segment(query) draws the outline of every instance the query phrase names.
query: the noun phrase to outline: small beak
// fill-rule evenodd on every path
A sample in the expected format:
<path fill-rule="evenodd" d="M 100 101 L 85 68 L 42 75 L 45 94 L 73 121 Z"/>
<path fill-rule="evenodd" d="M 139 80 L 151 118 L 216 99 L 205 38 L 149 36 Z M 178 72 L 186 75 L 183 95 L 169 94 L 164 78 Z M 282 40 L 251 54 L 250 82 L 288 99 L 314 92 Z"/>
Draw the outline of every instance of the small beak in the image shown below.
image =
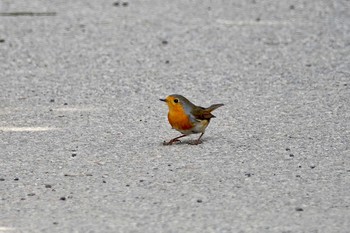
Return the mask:
<path fill-rule="evenodd" d="M 166 102 L 166 99 L 158 99 L 161 101 Z"/>

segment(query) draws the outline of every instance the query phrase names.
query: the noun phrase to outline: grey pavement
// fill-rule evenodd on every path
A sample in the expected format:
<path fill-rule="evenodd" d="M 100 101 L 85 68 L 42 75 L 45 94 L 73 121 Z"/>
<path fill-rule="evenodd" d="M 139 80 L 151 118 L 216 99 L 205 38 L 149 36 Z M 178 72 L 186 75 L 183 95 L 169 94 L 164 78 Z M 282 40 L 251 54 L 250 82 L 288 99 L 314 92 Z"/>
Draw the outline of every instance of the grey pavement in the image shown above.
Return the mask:
<path fill-rule="evenodd" d="M 0 0 L 0 232 L 256 232 L 338 232 L 350 232 L 350 3 L 346 0 L 281 1 L 233 0 L 206 0 L 88 1 Z M 174 146 L 163 146 L 162 142 L 179 135 L 167 122 L 167 107 L 158 99 L 174 93 L 184 95 L 196 104 L 206 107 L 215 103 L 226 104 L 214 112 L 217 117 L 212 120 L 200 145 L 192 146 L 187 143 L 198 136 L 194 135 Z"/>

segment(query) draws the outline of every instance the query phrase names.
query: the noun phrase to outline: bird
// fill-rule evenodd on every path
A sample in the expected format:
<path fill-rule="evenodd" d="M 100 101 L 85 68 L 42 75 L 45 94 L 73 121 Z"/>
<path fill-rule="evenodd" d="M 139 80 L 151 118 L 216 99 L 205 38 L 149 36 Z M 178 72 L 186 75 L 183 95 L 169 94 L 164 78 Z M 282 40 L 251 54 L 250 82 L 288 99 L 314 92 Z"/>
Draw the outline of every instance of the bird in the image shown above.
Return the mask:
<path fill-rule="evenodd" d="M 201 133 L 198 139 L 188 144 L 197 145 L 202 143 L 201 139 L 204 134 L 207 127 L 211 119 L 215 117 L 211 112 L 225 104 L 214 104 L 207 108 L 197 106 L 183 96 L 177 94 L 173 94 L 168 96 L 164 99 L 159 100 L 166 103 L 169 109 L 168 116 L 168 120 L 172 128 L 182 133 L 182 135 L 172 139 L 168 142 L 164 141 L 163 145 L 171 145 L 176 142 L 180 142 L 180 138 L 187 136 L 191 134 L 196 134 Z"/>

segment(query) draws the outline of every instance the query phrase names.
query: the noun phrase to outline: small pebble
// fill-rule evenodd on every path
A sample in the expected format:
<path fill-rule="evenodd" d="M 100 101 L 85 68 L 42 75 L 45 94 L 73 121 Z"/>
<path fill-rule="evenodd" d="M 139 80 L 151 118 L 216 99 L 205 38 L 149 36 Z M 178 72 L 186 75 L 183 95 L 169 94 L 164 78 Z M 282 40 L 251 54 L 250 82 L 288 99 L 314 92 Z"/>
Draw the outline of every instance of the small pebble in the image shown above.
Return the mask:
<path fill-rule="evenodd" d="M 290 151 L 290 148 L 286 148 L 286 151 Z"/>
<path fill-rule="evenodd" d="M 202 203 L 202 201 L 203 200 L 199 199 L 198 198 L 197 203 Z"/>
<path fill-rule="evenodd" d="M 77 154 L 76 153 L 72 153 L 71 157 L 72 155 L 72 157 L 76 157 Z"/>
<path fill-rule="evenodd" d="M 4 178 L 0 178 L 0 181 L 5 181 L 5 179 Z"/>
<path fill-rule="evenodd" d="M 51 104 L 52 103 L 56 101 L 54 99 L 50 99 Z"/>
<path fill-rule="evenodd" d="M 20 179 L 18 178 L 14 178 L 14 181 L 18 181 Z"/>
<path fill-rule="evenodd" d="M 30 193 L 28 194 L 26 195 L 28 196 L 35 196 L 35 193 Z"/>
<path fill-rule="evenodd" d="M 163 45 L 167 45 L 168 43 L 168 41 L 167 40 L 163 40 L 162 43 Z"/>
<path fill-rule="evenodd" d="M 291 157 L 294 157 L 294 155 L 292 154 L 288 155 Z"/>
<path fill-rule="evenodd" d="M 303 208 L 299 207 L 295 208 L 296 211 L 303 211 Z"/>
<path fill-rule="evenodd" d="M 52 188 L 52 185 L 48 184 L 47 185 L 46 183 L 45 188 Z"/>
<path fill-rule="evenodd" d="M 310 168 L 313 169 L 317 166 L 314 165 L 311 165 Z"/>
<path fill-rule="evenodd" d="M 6 41 L 4 39 L 0 39 L 0 43 L 4 43 Z"/>
<path fill-rule="evenodd" d="M 64 103 L 64 105 L 68 105 L 68 103 Z"/>
<path fill-rule="evenodd" d="M 60 200 L 65 201 L 66 199 L 66 197 L 61 197 Z"/>

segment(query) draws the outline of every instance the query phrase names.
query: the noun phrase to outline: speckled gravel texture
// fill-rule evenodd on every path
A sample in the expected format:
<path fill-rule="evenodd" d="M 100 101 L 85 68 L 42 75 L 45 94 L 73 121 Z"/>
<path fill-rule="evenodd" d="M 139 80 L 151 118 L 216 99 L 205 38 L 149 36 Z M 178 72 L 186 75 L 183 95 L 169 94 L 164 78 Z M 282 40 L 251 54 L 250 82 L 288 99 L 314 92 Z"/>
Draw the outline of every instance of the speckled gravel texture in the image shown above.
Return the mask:
<path fill-rule="evenodd" d="M 306 0 L 287 1 L 227 0 L 218 1 L 202 0 L 90 1 L 0 0 L 0 232 L 150 232 L 210 232 L 347 233 L 350 226 L 350 1 Z M 205 107 L 215 103 L 225 103 L 224 107 L 217 109 L 200 146 L 187 145 L 198 136 L 192 136 L 173 146 L 162 146 L 163 141 L 180 135 L 167 122 L 167 106 L 158 99 L 174 93 L 184 95 L 197 104 Z"/>

